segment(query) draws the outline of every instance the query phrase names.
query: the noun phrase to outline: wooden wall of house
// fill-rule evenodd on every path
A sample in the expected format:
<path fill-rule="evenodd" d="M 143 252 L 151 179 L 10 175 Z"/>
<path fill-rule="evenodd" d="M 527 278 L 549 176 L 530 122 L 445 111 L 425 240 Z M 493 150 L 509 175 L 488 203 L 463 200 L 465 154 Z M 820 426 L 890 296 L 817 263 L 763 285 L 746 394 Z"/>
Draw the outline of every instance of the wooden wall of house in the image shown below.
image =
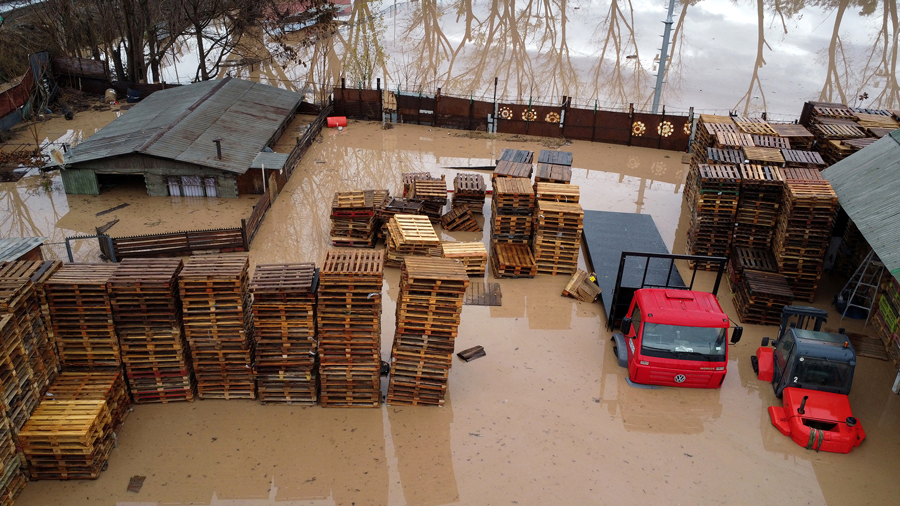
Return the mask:
<path fill-rule="evenodd" d="M 165 196 L 169 195 L 166 180 L 166 176 L 198 176 L 204 178 L 213 177 L 217 178 L 217 189 L 219 197 L 238 197 L 238 188 L 234 173 L 208 168 L 193 164 L 138 154 L 131 154 L 122 156 L 79 163 L 78 167 L 82 169 L 90 169 L 90 172 L 98 174 L 143 174 L 148 192 L 150 196 Z"/>
<path fill-rule="evenodd" d="M 236 177 L 238 194 L 264 194 L 262 174 L 262 169 L 249 169 L 247 172 Z M 287 178 L 284 170 L 274 170 L 266 169 L 265 171 L 267 176 L 266 189 L 273 184 L 277 184 L 279 189 L 286 183 Z"/>
<path fill-rule="evenodd" d="M 99 195 L 99 188 L 97 178 L 93 170 L 89 169 L 81 169 L 70 168 L 60 170 L 65 192 L 69 194 Z"/>

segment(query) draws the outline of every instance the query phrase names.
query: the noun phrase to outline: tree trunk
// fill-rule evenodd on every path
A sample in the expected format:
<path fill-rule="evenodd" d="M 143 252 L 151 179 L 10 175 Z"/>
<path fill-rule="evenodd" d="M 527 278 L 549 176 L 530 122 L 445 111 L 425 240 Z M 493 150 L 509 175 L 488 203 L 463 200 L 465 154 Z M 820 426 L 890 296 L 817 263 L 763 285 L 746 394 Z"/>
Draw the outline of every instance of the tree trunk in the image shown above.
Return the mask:
<path fill-rule="evenodd" d="M 199 68 L 202 82 L 209 80 L 209 75 L 206 66 L 206 56 L 203 43 L 202 27 L 198 24 L 194 24 L 197 40 L 197 48 L 199 60 Z"/>

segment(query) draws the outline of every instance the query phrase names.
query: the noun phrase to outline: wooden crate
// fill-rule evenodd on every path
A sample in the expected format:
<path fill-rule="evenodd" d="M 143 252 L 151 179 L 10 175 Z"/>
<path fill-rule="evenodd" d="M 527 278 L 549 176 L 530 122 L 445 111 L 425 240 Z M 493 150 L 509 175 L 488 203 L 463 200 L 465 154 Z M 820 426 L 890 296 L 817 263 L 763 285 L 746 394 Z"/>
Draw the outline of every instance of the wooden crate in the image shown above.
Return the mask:
<path fill-rule="evenodd" d="M 318 272 L 313 263 L 293 264 L 263 264 L 257 265 L 250 283 L 250 291 L 253 296 L 253 303 L 255 351 L 254 372 L 260 401 L 265 404 L 270 402 L 291 404 L 314 405 L 317 401 L 318 375 L 316 357 L 318 350 L 316 338 L 316 293 L 319 282 Z"/>
<path fill-rule="evenodd" d="M 529 278 L 534 277 L 537 273 L 537 266 L 532 252 L 528 245 L 515 243 L 492 242 L 491 249 L 491 266 L 493 274 L 495 278 Z"/>
<path fill-rule="evenodd" d="M 450 242 L 441 244 L 441 256 L 444 258 L 450 258 L 463 263 L 469 276 L 484 276 L 487 264 L 488 256 L 487 250 L 482 242 Z"/>
<path fill-rule="evenodd" d="M 319 362 L 318 367 L 318 380 L 320 384 L 319 402 L 326 407 L 377 407 L 380 403 L 381 294 L 385 256 L 383 251 L 335 249 L 328 251 L 319 275 L 316 315 Z M 426 217 L 415 217 L 423 219 L 430 225 Z"/>
<path fill-rule="evenodd" d="M 18 434 L 19 444 L 25 457 L 30 478 L 36 480 L 96 479 L 105 466 L 114 442 L 110 409 L 104 400 L 44 400 Z"/>
<path fill-rule="evenodd" d="M 121 357 L 112 314 L 112 307 L 106 285 L 119 266 L 112 264 L 65 264 L 44 283 L 52 325 L 58 348 L 61 366 L 66 370 L 114 370 L 121 366 Z"/>

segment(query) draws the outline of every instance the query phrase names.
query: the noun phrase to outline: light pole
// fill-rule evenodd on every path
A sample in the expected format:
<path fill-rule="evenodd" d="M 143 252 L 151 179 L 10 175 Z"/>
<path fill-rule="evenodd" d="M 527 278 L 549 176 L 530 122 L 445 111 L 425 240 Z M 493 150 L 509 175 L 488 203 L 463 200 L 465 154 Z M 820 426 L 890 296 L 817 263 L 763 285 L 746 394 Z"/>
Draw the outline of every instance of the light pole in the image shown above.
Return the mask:
<path fill-rule="evenodd" d="M 675 0 L 669 0 L 669 4 L 667 18 L 664 22 L 665 26 L 659 64 L 658 68 L 657 79 L 654 95 L 652 109 L 652 114 L 657 114 L 663 85 L 668 54 L 668 50 L 672 24 L 673 24 L 673 13 Z"/>

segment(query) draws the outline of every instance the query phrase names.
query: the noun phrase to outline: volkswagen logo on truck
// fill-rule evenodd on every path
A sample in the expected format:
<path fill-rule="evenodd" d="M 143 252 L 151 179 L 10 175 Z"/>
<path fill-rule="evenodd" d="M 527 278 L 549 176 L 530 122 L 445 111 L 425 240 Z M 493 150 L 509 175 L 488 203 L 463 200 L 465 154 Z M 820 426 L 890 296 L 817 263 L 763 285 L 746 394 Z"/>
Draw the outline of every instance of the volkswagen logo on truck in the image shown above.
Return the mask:
<path fill-rule="evenodd" d="M 674 381 L 677 383 L 682 383 L 686 380 L 686 376 L 682 374 L 679 374 L 674 377 Z"/>

